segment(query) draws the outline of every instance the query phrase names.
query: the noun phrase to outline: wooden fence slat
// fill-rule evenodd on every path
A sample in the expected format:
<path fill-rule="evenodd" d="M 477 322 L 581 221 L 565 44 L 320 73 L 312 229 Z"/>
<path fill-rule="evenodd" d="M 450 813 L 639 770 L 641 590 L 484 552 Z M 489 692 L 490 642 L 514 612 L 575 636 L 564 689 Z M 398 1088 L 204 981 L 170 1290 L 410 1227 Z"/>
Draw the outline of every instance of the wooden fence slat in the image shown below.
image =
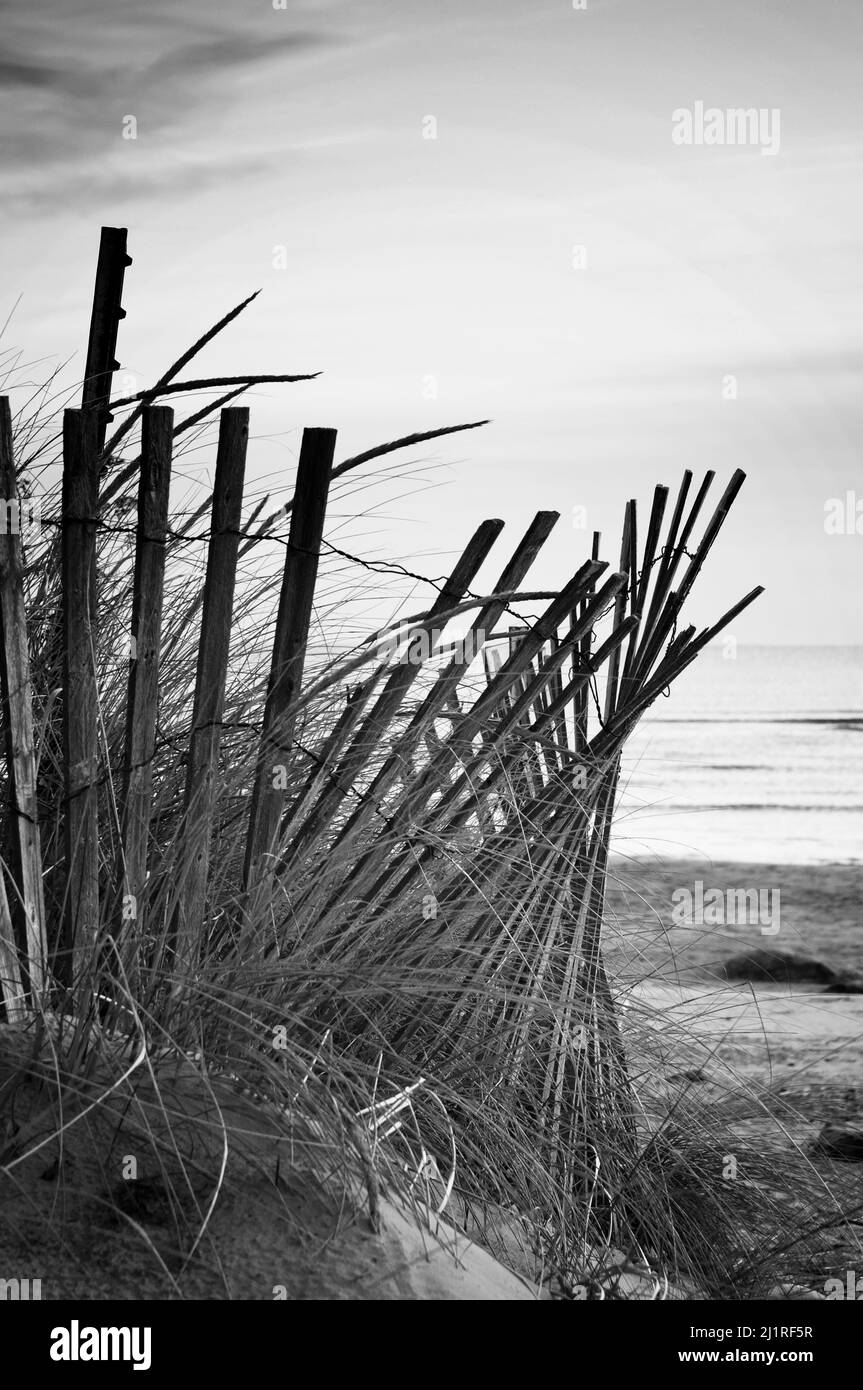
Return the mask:
<path fill-rule="evenodd" d="M 286 717 L 293 695 L 300 689 L 312 610 L 337 431 L 325 428 L 306 428 L 303 433 L 285 562 L 270 674 L 247 836 L 244 867 L 244 881 L 246 888 L 259 879 L 276 837 L 284 804 L 284 790 L 274 785 L 276 767 L 289 765 L 293 719 Z"/>
<path fill-rule="evenodd" d="M 40 997 L 44 988 L 47 953 L 43 883 L 37 809 L 31 679 L 23 582 L 23 562 L 20 530 L 23 524 L 14 463 L 9 398 L 0 397 L 0 506 L 6 505 L 0 520 L 0 676 L 2 687 L 13 865 L 23 904 L 24 931 L 30 987 L 35 997 Z"/>
<path fill-rule="evenodd" d="M 111 396 L 113 372 L 119 364 L 115 360 L 116 344 L 119 322 L 125 315 L 121 302 L 125 270 L 132 260 L 126 253 L 127 229 L 102 227 L 90 324 L 85 375 L 82 396 L 82 409 L 94 412 L 97 419 L 97 453 L 104 447 L 107 425 L 111 419 L 107 406 Z"/>
<path fill-rule="evenodd" d="M 63 714 L 65 795 L 64 839 L 67 878 L 60 975 L 68 983 L 85 991 L 84 968 L 99 926 L 97 766 L 97 691 L 94 655 L 96 642 L 96 511 L 98 504 L 98 421 L 94 412 L 68 409 L 64 416 L 64 460 L 62 494 Z"/>
<path fill-rule="evenodd" d="M 143 409 L 141 467 L 138 495 L 136 547 L 130 641 L 130 652 L 121 807 L 122 865 L 119 877 L 123 890 L 121 921 L 115 934 L 117 939 L 126 938 L 130 948 L 124 951 L 124 966 L 130 987 L 136 974 L 136 946 L 144 930 L 144 891 L 147 875 L 148 840 L 152 805 L 153 771 L 152 764 L 155 750 L 163 590 L 171 469 L 174 411 L 170 408 L 150 406 Z"/>
<path fill-rule="evenodd" d="M 607 671 L 603 722 L 607 724 L 614 710 L 617 697 L 618 676 L 621 662 L 621 651 L 617 647 L 612 654 Z M 625 508 L 620 557 L 620 572 L 627 572 L 628 560 L 631 550 L 634 521 L 635 503 L 630 500 Z M 614 624 L 615 628 L 620 626 L 626 614 L 628 592 L 626 588 L 619 590 L 615 601 Z"/>
<path fill-rule="evenodd" d="M 576 753 L 582 753 L 587 743 L 589 700 L 589 690 L 585 683 L 580 687 L 578 696 L 573 703 L 574 749 Z M 590 666 L 592 633 L 587 632 L 573 656 L 573 669 L 587 670 Z M 599 561 L 601 541 L 601 532 L 593 531 L 591 556 L 594 561 Z M 571 615 L 570 628 L 574 627 L 587 602 L 586 598 L 578 606 L 578 611 Z"/>
<path fill-rule="evenodd" d="M 542 783 L 534 751 L 518 729 L 525 727 L 531 722 L 531 709 L 526 709 L 523 718 L 518 721 L 513 732 L 513 750 L 512 793 L 515 804 L 522 802 L 526 796 L 532 798 L 537 794 L 536 782 Z M 531 661 L 510 691 L 513 701 L 520 698 L 530 687 L 536 674 Z M 510 627 L 507 632 L 508 652 L 510 658 L 523 643 L 525 633 L 523 628 Z"/>
<path fill-rule="evenodd" d="M 552 720 L 549 736 L 551 746 L 550 753 L 554 768 L 557 773 L 565 770 L 568 764 L 568 741 L 565 717 L 558 715 Z M 548 709 L 563 691 L 563 678 L 559 668 L 553 676 L 548 689 Z M 560 645 L 560 633 L 555 633 L 550 642 L 550 655 L 554 656 Z"/>
<path fill-rule="evenodd" d="M 210 845 L 230 641 L 250 412 L 247 407 L 232 407 L 221 411 L 210 535 L 203 599 L 202 617 L 184 804 L 184 861 L 181 872 L 179 915 L 175 923 L 178 970 L 181 975 L 194 969 L 204 917 L 210 859 Z"/>

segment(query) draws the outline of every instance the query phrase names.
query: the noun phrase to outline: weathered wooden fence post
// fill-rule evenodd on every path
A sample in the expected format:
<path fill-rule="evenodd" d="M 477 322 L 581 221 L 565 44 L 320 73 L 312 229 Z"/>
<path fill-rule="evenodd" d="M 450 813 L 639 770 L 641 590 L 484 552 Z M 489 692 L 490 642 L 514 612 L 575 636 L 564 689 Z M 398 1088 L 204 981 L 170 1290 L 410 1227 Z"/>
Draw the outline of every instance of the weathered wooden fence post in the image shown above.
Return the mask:
<path fill-rule="evenodd" d="M 107 408 L 110 399 L 113 373 L 119 365 L 115 360 L 116 344 L 119 322 L 126 315 L 120 304 L 126 267 L 132 263 L 126 251 L 127 229 L 102 227 L 90 325 L 86 366 L 82 397 L 82 409 L 96 414 L 96 452 L 101 453 L 105 440 L 107 425 L 111 418 Z"/>
<path fill-rule="evenodd" d="M 96 540 L 98 497 L 98 418 L 93 411 L 66 410 L 64 420 L 64 459 L 62 496 L 63 702 L 66 889 L 60 975 L 84 998 L 88 987 L 85 969 L 99 929 L 97 764 L 98 760 L 98 697 L 95 660 L 97 618 L 96 605 Z"/>
<path fill-rule="evenodd" d="M 203 600 L 202 619 L 185 794 L 183 864 L 176 932 L 177 973 L 180 978 L 192 973 L 197 962 L 205 910 L 210 857 L 210 843 L 228 662 L 250 410 L 236 407 L 221 411 L 210 537 Z"/>
<path fill-rule="evenodd" d="M 268 877 L 268 860 L 279 826 L 284 803 L 285 778 L 278 787 L 278 768 L 286 769 L 289 761 L 293 721 L 286 716 L 291 700 L 301 685 L 337 431 L 324 428 L 306 428 L 303 435 L 282 584 L 269 682 L 246 842 L 244 879 L 247 890 L 262 877 Z"/>
<path fill-rule="evenodd" d="M 14 873 L 21 892 L 30 992 L 34 999 L 40 998 L 44 990 L 47 955 L 44 900 L 36 792 L 36 776 L 32 708 L 32 689 L 24 596 L 21 532 L 25 523 L 17 487 L 12 440 L 11 415 L 8 398 L 0 396 L 0 507 L 4 508 L 0 521 L 0 660 L 10 816 L 10 838 Z"/>
<path fill-rule="evenodd" d="M 36 785 L 32 710 L 32 693 L 23 587 L 21 535 L 25 522 L 17 487 L 12 444 L 11 414 L 7 397 L 0 398 L 0 505 L 4 506 L 0 522 L 0 673 L 2 684 L 10 814 L 10 845 L 15 876 L 23 899 L 24 932 L 31 989 L 38 997 L 44 988 L 46 959 L 45 918 L 36 799 Z"/>
<path fill-rule="evenodd" d="M 121 862 L 118 876 L 123 890 L 116 940 L 124 942 L 121 954 L 129 988 L 134 989 L 138 965 L 138 948 L 144 928 L 144 892 L 147 876 L 148 839 L 151 819 L 165 554 L 169 502 L 174 414 L 171 408 L 150 406 L 142 411 L 142 445 L 137 518 L 136 549 L 130 641 L 130 652 L 121 807 Z"/>

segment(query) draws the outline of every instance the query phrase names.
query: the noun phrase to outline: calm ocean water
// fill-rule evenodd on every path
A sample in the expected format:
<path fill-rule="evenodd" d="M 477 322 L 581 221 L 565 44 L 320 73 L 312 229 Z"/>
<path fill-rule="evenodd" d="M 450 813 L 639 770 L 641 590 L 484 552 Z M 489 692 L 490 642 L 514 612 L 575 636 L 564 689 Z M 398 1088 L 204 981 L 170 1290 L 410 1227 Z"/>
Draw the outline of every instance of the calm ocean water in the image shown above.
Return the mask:
<path fill-rule="evenodd" d="M 738 646 L 733 658 L 719 645 L 708 649 L 651 710 L 628 745 L 624 766 L 625 787 L 618 812 L 614 849 L 627 855 L 672 857 L 704 853 L 712 858 L 793 863 L 836 861 L 863 862 L 863 648 Z"/>

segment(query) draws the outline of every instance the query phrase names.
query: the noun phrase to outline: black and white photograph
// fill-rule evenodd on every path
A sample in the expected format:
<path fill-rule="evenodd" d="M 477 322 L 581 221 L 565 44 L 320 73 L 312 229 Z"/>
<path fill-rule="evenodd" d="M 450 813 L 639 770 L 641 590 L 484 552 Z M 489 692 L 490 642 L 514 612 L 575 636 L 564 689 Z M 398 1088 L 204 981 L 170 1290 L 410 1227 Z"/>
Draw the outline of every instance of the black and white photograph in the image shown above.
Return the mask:
<path fill-rule="evenodd" d="M 693 1362 L 826 1365 L 852 1320 L 828 1305 L 863 1300 L 863 16 L 855 0 L 181 0 L 0 0 L 0 1298 L 43 1374 L 220 1372 L 219 1337 L 244 1343 L 247 1375 L 303 1329 L 282 1302 L 625 1303 L 592 1315 L 600 1366 L 640 1375 Z M 367 1314 L 357 1336 L 399 1347 Z M 501 1352 L 514 1330 L 478 1331 Z M 210 1329 L 206 1364 L 191 1327 Z M 578 1334 L 586 1313 L 556 1310 Z"/>

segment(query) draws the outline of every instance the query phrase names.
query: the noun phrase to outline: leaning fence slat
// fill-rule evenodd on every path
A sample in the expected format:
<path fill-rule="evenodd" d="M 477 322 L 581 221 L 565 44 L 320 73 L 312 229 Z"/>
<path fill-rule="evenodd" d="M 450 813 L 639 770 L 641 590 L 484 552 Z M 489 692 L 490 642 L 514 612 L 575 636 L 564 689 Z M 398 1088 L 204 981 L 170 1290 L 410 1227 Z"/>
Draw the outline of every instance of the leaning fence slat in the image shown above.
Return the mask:
<path fill-rule="evenodd" d="M 621 656 L 619 647 L 611 655 L 606 680 L 604 722 L 607 723 L 615 706 L 617 694 L 617 682 Z M 626 505 L 620 555 L 620 572 L 626 572 L 631 547 L 634 519 L 635 504 L 631 501 Z M 617 595 L 615 603 L 614 626 L 618 627 L 623 621 L 627 605 L 627 589 L 622 589 Z"/>
<path fill-rule="evenodd" d="M 656 552 L 666 505 L 668 498 L 668 488 L 662 485 L 656 485 L 642 561 L 637 592 L 633 593 L 631 600 L 631 610 L 639 617 L 639 629 L 633 632 L 626 655 L 623 674 L 624 684 L 631 678 L 644 608 L 656 558 Z"/>
<path fill-rule="evenodd" d="M 334 429 L 316 428 L 304 431 L 299 461 L 265 710 L 245 849 L 244 880 L 247 889 L 259 878 L 270 853 L 283 810 L 285 777 L 280 790 L 277 783 L 276 768 L 288 769 L 294 720 L 287 717 L 292 698 L 301 685 L 316 583 L 336 437 Z"/>
<path fill-rule="evenodd" d="M 588 714 L 588 688 L 584 684 L 573 703 L 574 748 L 577 754 L 583 750 L 587 742 Z M 573 658 L 573 670 L 588 669 L 590 662 L 590 653 L 591 633 L 587 632 Z M 595 561 L 599 560 L 601 533 L 593 531 L 591 557 Z M 574 627 L 587 601 L 583 599 L 577 612 L 571 615 L 570 628 Z"/>
<path fill-rule="evenodd" d="M 66 410 L 64 420 L 64 452 L 62 522 L 63 672 L 66 891 L 61 978 L 86 993 L 87 983 L 82 974 L 99 924 L 97 769 L 97 692 L 95 662 L 97 613 L 96 608 L 96 513 L 98 502 L 98 417 L 94 411 Z"/>
<path fill-rule="evenodd" d="M 97 419 L 97 453 L 103 448 L 108 423 L 112 418 L 108 407 L 114 370 L 118 367 L 115 357 L 119 320 L 126 316 L 121 304 L 125 268 L 132 263 L 126 251 L 127 229 L 103 227 L 101 233 L 82 397 L 82 409 L 94 412 Z"/>
<path fill-rule="evenodd" d="M 221 411 L 210 537 L 203 597 L 203 607 L 185 795 L 183 860 L 179 918 L 176 927 L 176 949 L 180 974 L 193 970 L 197 956 L 205 910 L 210 858 L 210 839 L 215 797 L 230 640 L 249 423 L 249 408 L 235 407 Z"/>
<path fill-rule="evenodd" d="M 2 684 L 13 863 L 22 898 L 29 981 L 34 995 L 40 997 L 44 988 L 47 952 L 40 842 L 37 809 L 31 678 L 24 594 L 21 531 L 24 527 L 23 510 L 17 487 L 12 443 L 11 416 L 8 398 L 0 396 L 0 506 L 4 506 L 4 516 L 0 518 L 0 677 Z"/>
<path fill-rule="evenodd" d="M 142 416 L 142 448 L 138 503 L 135 566 L 134 574 L 121 813 L 123 904 L 120 935 L 128 937 L 133 947 L 126 955 L 125 968 L 130 984 L 135 974 L 136 943 L 144 929 L 143 894 L 147 876 L 148 842 L 152 803 L 158 693 L 159 660 L 173 432 L 173 411 L 166 407 L 146 407 Z"/>

